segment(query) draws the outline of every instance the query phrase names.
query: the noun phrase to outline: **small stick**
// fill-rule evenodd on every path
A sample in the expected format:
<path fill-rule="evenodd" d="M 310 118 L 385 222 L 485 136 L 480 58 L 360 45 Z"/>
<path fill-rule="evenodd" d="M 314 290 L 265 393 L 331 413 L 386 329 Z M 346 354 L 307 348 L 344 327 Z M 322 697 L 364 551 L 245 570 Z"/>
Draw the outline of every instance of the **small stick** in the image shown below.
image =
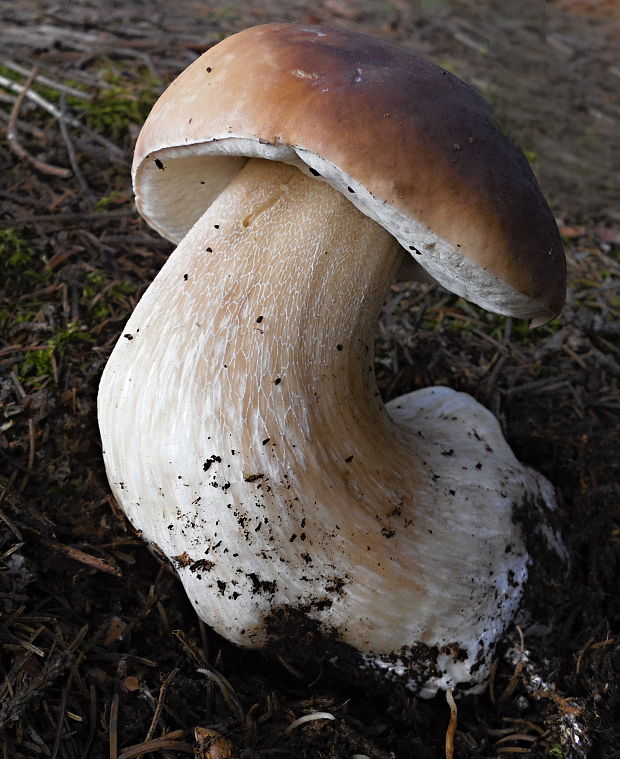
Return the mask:
<path fill-rule="evenodd" d="M 10 79 L 0 75 L 0 86 L 15 93 L 20 94 L 24 91 L 24 96 L 41 107 L 57 119 L 61 120 L 63 116 L 57 107 L 44 98 L 38 93 Z M 64 119 L 68 125 L 78 128 L 94 140 L 106 148 L 116 157 L 126 162 L 125 151 L 72 116 L 65 115 Z"/>
<path fill-rule="evenodd" d="M 0 351 L 0 357 L 17 353 L 18 354 L 32 351 L 49 349 L 50 345 L 40 345 L 30 346 L 15 344 L 14 345 L 10 345 Z M 22 398 L 27 397 L 27 394 L 23 388 L 16 375 L 13 377 L 14 372 L 12 372 L 12 378 L 14 381 L 15 387 Z"/>
<path fill-rule="evenodd" d="M 18 392 L 18 393 L 23 400 L 28 396 L 22 385 L 14 369 L 11 373 L 11 377 Z"/>
<path fill-rule="evenodd" d="M 57 107 L 44 98 L 38 92 L 29 89 L 32 82 L 22 85 L 10 79 L 0 75 L 0 86 L 17 94 L 27 98 L 41 107 L 57 119 L 60 117 L 60 112 Z M 66 119 L 70 125 L 82 128 L 83 125 L 76 119 L 71 117 Z M 36 76 L 37 69 L 32 69 Z"/>
<path fill-rule="evenodd" d="M 592 649 L 596 649 L 608 646 L 609 645 L 614 645 L 616 641 L 616 639 L 607 637 L 605 640 L 595 643 L 594 643 L 589 647 Z"/>
<path fill-rule="evenodd" d="M 490 699 L 493 705 L 497 704 L 496 703 L 495 681 L 498 665 L 498 659 L 494 659 L 492 663 L 491 668 L 489 682 L 489 693 Z"/>
<path fill-rule="evenodd" d="M 22 535 L 20 531 L 13 523 L 10 519 L 4 512 L 0 511 L 0 518 L 14 534 L 18 541 L 23 541 Z M 0 503 L 4 498 L 8 490 L 8 484 L 0 496 Z"/>
<path fill-rule="evenodd" d="M 575 669 L 575 674 L 580 674 L 581 663 L 584 655 L 588 648 L 591 646 L 595 639 L 593 636 L 589 640 L 580 650 L 577 657 Z"/>
<path fill-rule="evenodd" d="M 333 714 L 326 712 L 316 712 L 302 716 L 295 720 L 286 727 L 283 734 L 288 734 L 298 727 L 309 722 L 319 720 L 335 720 L 335 716 Z"/>
<path fill-rule="evenodd" d="M 23 542 L 17 543 L 12 546 L 3 553 L 0 557 L 0 562 L 4 562 L 8 558 L 14 553 L 18 551 L 25 545 L 25 541 Z M 24 607 L 19 607 L 22 608 Z"/>
<path fill-rule="evenodd" d="M 45 135 L 44 131 L 35 125 L 28 122 L 22 121 L 20 125 L 21 132 L 29 135 L 38 140 L 44 139 Z M 11 110 L 15 102 L 15 97 L 8 95 L 6 95 L 0 90 L 0 101 L 11 105 Z M 8 124 L 10 117 L 10 113 L 1 108 L 0 113 L 0 118 Z M 24 201 L 32 205 L 39 205 L 31 199 L 24 199 Z M 2 192 L 3 196 L 10 198 L 11 194 L 4 190 Z"/>
<path fill-rule="evenodd" d="M 177 730 L 150 741 L 125 748 L 117 759 L 128 759 L 157 751 L 172 750 L 185 753 L 194 754 L 194 748 L 192 744 L 176 740 L 176 738 L 181 737 L 185 731 L 181 730 Z"/>
<path fill-rule="evenodd" d="M 95 738 L 97 722 L 97 700 L 95 686 L 91 683 L 89 688 L 90 702 L 89 733 L 84 747 L 80 759 L 88 759 Z"/>
<path fill-rule="evenodd" d="M 61 700 L 53 749 L 50 759 L 56 759 L 59 753 L 63 729 L 63 726 L 67 705 L 68 696 L 71 688 L 77 664 L 78 664 L 82 657 L 74 663 L 69 672 L 67 679 L 67 681 L 62 690 Z"/>
<path fill-rule="evenodd" d="M 29 436 L 29 446 L 28 469 L 30 472 L 33 468 L 35 462 L 36 442 L 35 426 L 33 418 L 29 418 L 28 422 Z"/>
<path fill-rule="evenodd" d="M 135 211 L 131 210 L 118 210 L 120 211 L 76 213 L 45 214 L 21 217 L 10 219 L 11 226 L 21 226 L 39 223 L 50 223 L 63 225 L 67 223 L 93 222 L 100 221 L 106 222 L 112 219 L 116 219 L 127 218 L 135 215 Z"/>
<path fill-rule="evenodd" d="M 24 98 L 28 92 L 37 74 L 37 69 L 34 67 L 23 88 L 17 97 L 13 106 L 9 120 L 6 135 L 9 145 L 12 150 L 20 159 L 28 161 L 38 170 L 46 174 L 63 178 L 67 178 L 71 176 L 71 172 L 67 169 L 57 167 L 37 159 L 32 156 L 23 148 L 19 142 L 17 134 L 17 120 Z"/>
<path fill-rule="evenodd" d="M 454 739 L 457 727 L 457 707 L 453 697 L 452 690 L 448 689 L 446 692 L 446 699 L 450 709 L 450 719 L 445 738 L 445 753 L 446 759 L 453 759 L 454 745 Z"/>
<path fill-rule="evenodd" d="M 179 670 L 175 667 L 167 676 L 161 686 L 155 711 L 144 742 L 146 743 L 152 740 L 154 732 L 160 717 L 164 702 L 167 689 Z"/>
<path fill-rule="evenodd" d="M 94 97 L 91 93 L 77 89 L 63 83 L 54 80 L 42 74 L 37 74 L 35 80 L 46 86 L 50 87 L 59 91 L 73 96 L 79 99 L 91 101 Z M 7 67 L 18 73 L 27 76 L 29 72 L 27 68 L 11 60 L 5 59 L 1 62 Z"/>
<path fill-rule="evenodd" d="M 106 560 L 97 557 L 70 546 L 50 541 L 44 541 L 49 547 L 62 553 L 72 559 L 88 566 L 93 569 L 107 573 L 118 577 L 122 576 L 121 570 L 111 564 Z"/>
<path fill-rule="evenodd" d="M 109 755 L 110 759 L 118 759 L 118 722 L 119 700 L 119 694 L 115 693 L 113 697 L 110 711 L 109 732 Z"/>
<path fill-rule="evenodd" d="M 514 692 L 518 684 L 522 672 L 525 665 L 525 660 L 524 653 L 525 649 L 524 642 L 524 636 L 520 626 L 516 625 L 516 629 L 520 639 L 520 643 L 519 647 L 520 655 L 510 680 L 503 691 L 497 699 L 498 703 L 505 703 L 511 696 Z"/>
<path fill-rule="evenodd" d="M 199 628 L 202 647 L 205 661 L 209 662 L 209 642 L 208 640 L 206 626 L 202 620 L 198 617 L 198 622 Z"/>
<path fill-rule="evenodd" d="M 64 91 L 60 98 L 61 117 L 59 121 L 60 130 L 62 135 L 73 172 L 79 183 L 84 193 L 89 193 L 90 189 L 80 169 L 77 159 L 75 150 L 65 121 L 66 111 L 66 97 Z"/>
<path fill-rule="evenodd" d="M 220 690 L 228 706 L 232 711 L 236 711 L 241 723 L 244 723 L 244 712 L 240 700 L 230 684 L 225 677 L 214 670 L 199 668 L 196 671 L 216 683 Z"/>

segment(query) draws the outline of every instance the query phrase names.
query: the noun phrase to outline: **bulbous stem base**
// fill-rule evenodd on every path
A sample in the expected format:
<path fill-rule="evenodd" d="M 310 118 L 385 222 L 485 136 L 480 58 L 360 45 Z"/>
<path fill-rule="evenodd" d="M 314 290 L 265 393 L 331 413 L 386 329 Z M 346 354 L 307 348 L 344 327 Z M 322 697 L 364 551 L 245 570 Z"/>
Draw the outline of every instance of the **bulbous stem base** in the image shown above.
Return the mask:
<path fill-rule="evenodd" d="M 372 339 L 384 295 L 403 255 L 392 238 L 333 189 L 284 164 L 250 160 L 178 246 L 137 307 L 107 365 L 100 387 L 99 414 L 107 470 L 114 493 L 135 526 L 174 562 L 199 615 L 224 636 L 244 646 L 263 645 L 269 638 L 268 619 L 275 609 L 293 607 L 319 623 L 324 629 L 392 672 L 399 669 L 415 684 L 452 686 L 455 681 L 484 678 L 495 638 L 507 626 L 519 602 L 528 559 L 513 512 L 527 499 L 541 500 L 542 481 L 515 460 L 493 417 L 470 398 L 441 388 L 396 400 L 388 414 L 375 387 Z M 416 665 L 412 652 L 426 652 Z"/>

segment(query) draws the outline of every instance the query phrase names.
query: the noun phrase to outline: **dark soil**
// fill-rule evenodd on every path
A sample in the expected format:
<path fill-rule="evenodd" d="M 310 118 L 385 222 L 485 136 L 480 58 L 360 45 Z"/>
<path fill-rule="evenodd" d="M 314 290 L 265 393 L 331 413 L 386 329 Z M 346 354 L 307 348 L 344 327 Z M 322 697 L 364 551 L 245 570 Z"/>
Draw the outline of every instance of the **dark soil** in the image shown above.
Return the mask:
<path fill-rule="evenodd" d="M 393 285 L 377 338 L 377 373 L 385 398 L 430 384 L 446 384 L 473 394 L 497 415 L 518 457 L 544 473 L 557 487 L 561 528 L 573 559 L 569 569 L 539 574 L 530 588 L 530 616 L 499 645 L 492 682 L 484 695 L 458 698 L 455 758 L 510 756 L 609 759 L 620 756 L 620 602 L 618 595 L 620 532 L 620 15 L 614 0 L 579 0 L 510 4 L 497 0 L 328 0 L 310 5 L 294 0 L 276 12 L 266 0 L 242 3 L 174 1 L 60 3 L 49 0 L 6 1 L 0 5 L 0 124 L 14 127 L 25 156 L 5 139 L 0 142 L 0 566 L 1 651 L 0 730 L 4 757 L 131 757 L 156 752 L 161 756 L 238 757 L 279 756 L 318 758 L 427 759 L 442 757 L 451 711 L 443 694 L 425 702 L 395 688 L 365 687 L 333 675 L 327 662 L 298 663 L 284 651 L 275 657 L 233 648 L 198 621 L 172 571 L 136 537 L 111 497 L 102 464 L 94 405 L 101 370 L 132 308 L 169 253 L 171 247 L 146 228 L 133 209 L 129 176 L 132 146 L 140 123 L 167 82 L 208 46 L 249 25 L 274 20 L 297 20 L 352 28 L 386 38 L 427 55 L 476 86 L 490 100 L 504 129 L 525 149 L 558 219 L 570 267 L 567 305 L 560 319 L 531 333 L 519 322 L 490 315 L 432 285 Z M 5 86 L 7 77 L 23 85 L 34 65 L 42 76 L 31 88 L 58 109 L 54 115 L 27 97 L 10 121 L 16 95 Z M 297 717 L 328 713 L 296 726 Z"/>

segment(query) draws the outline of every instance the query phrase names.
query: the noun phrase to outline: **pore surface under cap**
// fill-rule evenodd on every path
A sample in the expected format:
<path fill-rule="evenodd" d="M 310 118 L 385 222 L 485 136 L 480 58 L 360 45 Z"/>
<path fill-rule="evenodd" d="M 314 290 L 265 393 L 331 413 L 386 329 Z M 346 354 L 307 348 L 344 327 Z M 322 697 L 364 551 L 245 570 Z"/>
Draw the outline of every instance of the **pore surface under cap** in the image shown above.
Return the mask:
<path fill-rule="evenodd" d="M 550 318 L 561 309 L 565 286 L 565 264 L 556 225 L 523 153 L 498 132 L 487 103 L 471 88 L 438 66 L 390 44 L 354 33 L 293 24 L 271 24 L 246 30 L 216 45 L 182 73 L 156 104 L 140 135 L 134 161 L 134 179 L 138 206 L 149 223 L 170 239 L 177 242 L 238 171 L 245 157 L 254 156 L 292 163 L 330 183 L 364 212 L 387 228 L 436 279 L 451 290 L 492 310 L 521 317 Z"/>

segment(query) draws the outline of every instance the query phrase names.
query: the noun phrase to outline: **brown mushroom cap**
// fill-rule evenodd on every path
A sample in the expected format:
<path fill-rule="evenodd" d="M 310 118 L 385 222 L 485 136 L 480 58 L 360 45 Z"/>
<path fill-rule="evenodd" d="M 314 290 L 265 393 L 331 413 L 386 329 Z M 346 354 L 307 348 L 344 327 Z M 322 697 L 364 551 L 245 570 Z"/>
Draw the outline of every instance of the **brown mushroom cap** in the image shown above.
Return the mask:
<path fill-rule="evenodd" d="M 159 99 L 143 128 L 136 148 L 133 170 L 138 207 L 147 222 L 171 240 L 178 241 L 238 171 L 245 157 L 254 156 L 290 162 L 339 189 L 361 210 L 387 228 L 432 276 L 451 290 L 495 312 L 547 321 L 562 309 L 567 268 L 556 224 L 523 152 L 500 133 L 487 103 L 477 92 L 450 73 L 424 59 L 391 44 L 356 33 L 294 24 L 270 24 L 245 30 L 216 45 L 185 70 Z"/>

